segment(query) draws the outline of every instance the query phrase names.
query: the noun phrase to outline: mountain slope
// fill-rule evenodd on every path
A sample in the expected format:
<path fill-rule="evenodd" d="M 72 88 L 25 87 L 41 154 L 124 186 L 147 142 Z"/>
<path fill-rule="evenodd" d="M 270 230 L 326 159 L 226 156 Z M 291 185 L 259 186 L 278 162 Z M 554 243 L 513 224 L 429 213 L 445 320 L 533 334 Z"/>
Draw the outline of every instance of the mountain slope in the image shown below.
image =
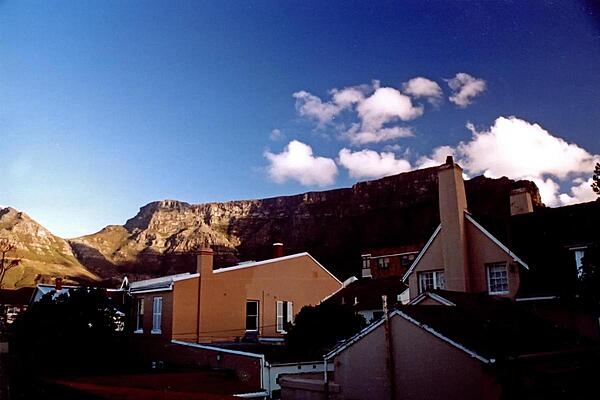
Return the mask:
<path fill-rule="evenodd" d="M 69 244 L 64 240 L 54 235 L 27 215 L 12 208 L 0 208 L 0 237 L 6 238 L 16 246 L 15 250 L 8 254 L 9 257 L 21 259 L 20 266 L 10 269 L 7 273 L 2 284 L 4 288 L 10 288 L 26 286 L 32 286 L 38 282 L 50 282 L 53 278 L 60 276 L 64 278 L 66 282 L 84 282 L 97 281 L 98 277 L 86 269 L 75 257 Z"/>
<path fill-rule="evenodd" d="M 109 226 L 95 234 L 73 239 L 70 243 L 79 260 L 90 269 L 104 277 L 113 277 L 128 274 L 132 278 L 195 270 L 193 251 L 203 245 L 211 245 L 215 251 L 215 263 L 217 267 L 231 265 L 239 261 L 264 259 L 270 257 L 272 242 L 283 242 L 288 254 L 307 250 L 341 279 L 360 272 L 361 252 L 368 248 L 424 244 L 439 222 L 438 205 L 437 168 L 428 168 L 371 181 L 358 183 L 350 188 L 257 200 L 236 201 L 193 205 L 173 200 L 158 201 L 143 206 L 138 214 L 121 226 Z M 510 213 L 509 192 L 517 188 L 528 188 L 536 206 L 542 206 L 537 188 L 532 182 L 478 177 L 465 182 L 470 211 L 490 230 L 501 238 L 505 236 L 504 227 Z"/>

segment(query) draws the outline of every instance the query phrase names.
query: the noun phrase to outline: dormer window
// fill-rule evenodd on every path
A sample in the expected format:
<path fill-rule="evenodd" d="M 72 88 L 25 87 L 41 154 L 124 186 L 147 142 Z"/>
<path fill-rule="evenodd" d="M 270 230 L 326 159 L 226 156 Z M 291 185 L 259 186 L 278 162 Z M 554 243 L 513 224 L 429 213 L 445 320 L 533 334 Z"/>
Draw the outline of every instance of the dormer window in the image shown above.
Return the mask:
<path fill-rule="evenodd" d="M 419 278 L 419 289 L 420 293 L 436 289 L 444 289 L 445 285 L 444 270 L 436 270 L 434 271 L 428 271 L 422 272 L 418 274 Z"/>
<path fill-rule="evenodd" d="M 490 295 L 497 295 L 508 294 L 509 290 L 508 281 L 508 273 L 507 266 L 505 262 L 500 262 L 496 263 L 491 263 L 486 265 L 487 270 L 488 282 L 488 291 Z"/>

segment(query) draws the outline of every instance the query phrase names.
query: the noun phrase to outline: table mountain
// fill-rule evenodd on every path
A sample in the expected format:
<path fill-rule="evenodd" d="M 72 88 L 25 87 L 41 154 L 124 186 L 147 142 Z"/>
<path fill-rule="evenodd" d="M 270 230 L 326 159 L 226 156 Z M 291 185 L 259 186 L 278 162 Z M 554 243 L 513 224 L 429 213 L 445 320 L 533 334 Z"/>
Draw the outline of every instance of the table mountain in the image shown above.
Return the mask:
<path fill-rule="evenodd" d="M 32 286 L 36 283 L 48 283 L 58 276 L 64 277 L 65 283 L 86 282 L 96 282 L 100 279 L 84 267 L 74 255 L 68 242 L 54 235 L 27 215 L 9 207 L 0 209 L 0 238 L 6 238 L 17 248 L 6 255 L 11 258 L 17 258 L 21 260 L 18 266 L 9 270 L 2 283 L 3 288 L 12 288 L 24 286 Z"/>
<path fill-rule="evenodd" d="M 270 258 L 272 243 L 283 242 L 287 255 L 306 250 L 341 279 L 360 273 L 361 252 L 370 248 L 410 245 L 422 246 L 439 223 L 438 202 L 437 168 L 427 168 L 371 181 L 358 183 L 348 188 L 263 199 L 201 204 L 194 205 L 174 200 L 166 200 L 149 203 L 141 208 L 138 214 L 122 225 L 109 226 L 94 234 L 70 240 L 70 244 L 81 263 L 104 278 L 118 277 L 126 274 L 135 279 L 152 276 L 195 270 L 193 251 L 204 245 L 211 245 L 215 251 L 215 263 L 217 267 L 232 265 L 240 261 L 257 260 Z M 532 195 L 536 207 L 542 206 L 537 187 L 530 181 L 514 181 L 507 178 L 491 179 L 480 176 L 465 182 L 470 211 L 479 221 L 500 238 L 506 238 L 505 226 L 510 214 L 509 192 L 517 188 L 527 188 Z"/>

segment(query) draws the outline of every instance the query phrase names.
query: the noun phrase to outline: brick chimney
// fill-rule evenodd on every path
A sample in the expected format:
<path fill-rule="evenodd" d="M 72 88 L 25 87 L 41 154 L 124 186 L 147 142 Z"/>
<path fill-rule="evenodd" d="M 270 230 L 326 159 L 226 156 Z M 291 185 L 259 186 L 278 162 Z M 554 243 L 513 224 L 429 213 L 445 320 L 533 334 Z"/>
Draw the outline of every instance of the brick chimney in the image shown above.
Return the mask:
<path fill-rule="evenodd" d="M 273 243 L 272 248 L 272 258 L 276 258 L 283 257 L 284 255 L 284 250 L 283 243 L 277 242 L 278 243 Z"/>
<path fill-rule="evenodd" d="M 439 193 L 439 206 L 441 225 L 442 250 L 444 263 L 446 289 L 458 291 L 469 291 L 470 287 L 469 265 L 467 247 L 465 220 L 464 214 L 467 209 L 467 202 L 461 167 L 454 163 L 452 156 L 448 156 L 445 164 L 439 167 L 438 171 Z"/>
<path fill-rule="evenodd" d="M 533 211 L 533 208 L 531 195 L 529 191 L 525 188 L 521 188 L 510 191 L 510 206 L 511 216 L 534 212 Z"/>
<path fill-rule="evenodd" d="M 61 291 L 63 287 L 62 286 L 63 279 L 61 277 L 57 277 L 56 279 L 55 277 L 55 290 L 57 291 Z"/>
<path fill-rule="evenodd" d="M 203 247 L 198 251 L 197 256 L 197 271 L 200 275 L 202 277 L 210 276 L 213 272 L 213 250 L 208 247 Z"/>

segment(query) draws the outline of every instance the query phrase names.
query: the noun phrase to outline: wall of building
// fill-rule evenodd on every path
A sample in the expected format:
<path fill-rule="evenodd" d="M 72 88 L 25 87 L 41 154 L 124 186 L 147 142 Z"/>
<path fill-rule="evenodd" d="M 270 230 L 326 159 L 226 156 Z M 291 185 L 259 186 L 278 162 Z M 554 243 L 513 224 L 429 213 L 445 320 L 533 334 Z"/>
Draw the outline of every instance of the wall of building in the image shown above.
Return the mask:
<path fill-rule="evenodd" d="M 444 269 L 445 268 L 442 245 L 441 235 L 438 234 L 429 247 L 426 253 L 422 257 L 419 262 L 410 274 L 408 283 L 409 285 L 411 299 L 419 295 L 419 280 L 418 276 L 420 272 Z"/>
<path fill-rule="evenodd" d="M 193 278 L 174 282 L 173 299 L 172 339 L 187 341 L 197 341 L 198 337 L 198 309 L 199 287 L 199 278 Z"/>
<path fill-rule="evenodd" d="M 500 399 L 500 387 L 494 384 L 492 377 L 485 372 L 485 364 L 440 339 L 401 317 L 396 316 L 392 320 L 394 341 L 397 393 L 397 398 L 462 400 L 477 399 Z"/>
<path fill-rule="evenodd" d="M 158 336 L 166 339 L 170 339 L 172 334 L 173 306 L 173 293 L 170 291 L 166 291 L 162 292 L 155 292 L 138 294 L 134 294 L 132 319 L 133 317 L 133 326 L 135 330 L 137 315 L 137 299 L 142 298 L 144 300 L 143 332 L 133 334 L 137 336 L 141 335 L 148 336 Z M 155 334 L 151 333 L 153 321 L 153 299 L 156 297 L 162 297 L 162 305 L 161 330 L 160 334 Z"/>
<path fill-rule="evenodd" d="M 505 262 L 507 266 L 509 293 L 504 296 L 514 299 L 520 286 L 519 266 L 515 263 L 513 258 L 485 235 L 475 226 L 470 222 L 466 224 L 467 230 L 469 250 L 469 255 L 471 287 L 473 292 L 488 292 L 488 280 L 486 264 L 498 262 Z"/>
<path fill-rule="evenodd" d="M 383 324 L 334 358 L 334 381 L 340 388 L 339 399 L 384 399 L 389 398 L 390 382 L 388 371 L 386 365 L 386 356 L 388 352 L 386 346 L 385 332 Z"/>
<path fill-rule="evenodd" d="M 285 257 L 279 261 L 264 264 L 255 267 L 243 268 L 222 272 L 209 273 L 203 270 L 201 280 L 201 294 L 200 341 L 234 340 L 244 336 L 246 325 L 246 300 L 259 300 L 259 334 L 264 337 L 282 337 L 280 333 L 276 332 L 276 301 L 293 301 L 293 311 L 296 315 L 304 305 L 317 305 L 324 298 L 340 288 L 342 284 L 307 255 L 291 258 Z"/>
<path fill-rule="evenodd" d="M 500 387 L 494 383 L 492 376 L 485 372 L 486 366 L 463 351 L 456 348 L 401 317 L 395 316 L 391 321 L 394 352 L 394 361 L 396 390 L 395 399 L 448 399 L 453 400 L 500 399 Z M 378 399 L 391 398 L 389 390 L 390 378 L 386 361 L 387 350 L 384 325 L 383 324 L 335 357 L 334 363 L 335 367 L 334 381 L 339 387 L 339 399 Z"/>

